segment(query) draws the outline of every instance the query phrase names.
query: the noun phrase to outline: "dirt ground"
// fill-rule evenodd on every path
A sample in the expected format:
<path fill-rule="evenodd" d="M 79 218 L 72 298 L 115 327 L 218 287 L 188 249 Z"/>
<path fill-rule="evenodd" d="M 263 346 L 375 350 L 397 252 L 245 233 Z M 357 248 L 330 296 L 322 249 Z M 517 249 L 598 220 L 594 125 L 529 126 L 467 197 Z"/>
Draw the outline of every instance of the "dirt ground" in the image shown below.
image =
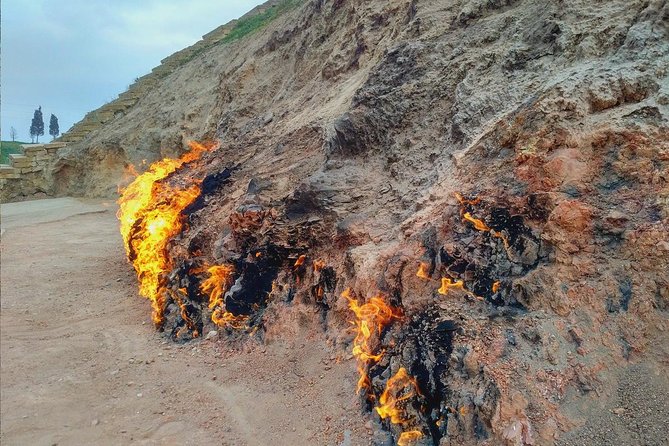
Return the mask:
<path fill-rule="evenodd" d="M 138 297 L 132 267 L 126 263 L 115 217 L 116 205 L 111 202 L 64 198 L 2 205 L 1 396 L 1 444 L 8 445 L 142 444 L 147 445 L 219 444 L 224 445 L 367 444 L 370 433 L 355 397 L 355 361 L 332 352 L 320 335 L 311 332 L 297 333 L 287 341 L 263 345 L 255 341 L 237 342 L 234 349 L 223 339 L 211 339 L 180 345 L 170 342 L 151 325 L 149 303 Z"/>

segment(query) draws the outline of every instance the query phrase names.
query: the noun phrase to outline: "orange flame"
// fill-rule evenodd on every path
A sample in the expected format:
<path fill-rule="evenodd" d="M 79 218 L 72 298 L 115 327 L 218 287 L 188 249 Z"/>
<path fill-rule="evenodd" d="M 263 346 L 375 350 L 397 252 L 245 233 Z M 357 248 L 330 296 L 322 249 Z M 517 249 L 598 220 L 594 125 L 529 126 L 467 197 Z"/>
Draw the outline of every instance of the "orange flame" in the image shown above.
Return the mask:
<path fill-rule="evenodd" d="M 223 296 L 227 290 L 232 284 L 234 269 L 234 265 L 225 264 L 221 265 L 216 265 L 208 268 L 207 271 L 211 276 L 201 283 L 200 290 L 205 294 L 209 296 L 209 301 L 208 308 L 213 309 L 220 306 L 224 306 Z"/>
<path fill-rule="evenodd" d="M 234 266 L 227 264 L 211 266 L 206 270 L 211 276 L 201 283 L 200 290 L 205 294 L 209 296 L 209 309 L 213 309 L 211 316 L 211 320 L 218 326 L 239 329 L 245 328 L 249 317 L 245 315 L 235 315 L 225 310 L 224 296 L 227 291 L 233 282 Z"/>
<path fill-rule="evenodd" d="M 482 231 L 489 231 L 491 230 L 482 220 L 472 217 L 470 213 L 469 212 L 465 212 L 463 216 L 464 219 L 472 223 L 477 230 Z"/>
<path fill-rule="evenodd" d="M 485 232 L 490 232 L 491 235 L 502 240 L 505 248 L 508 253 L 509 247 L 509 242 L 507 238 L 504 234 L 493 229 L 488 226 L 483 220 L 473 217 L 470 212 L 464 212 L 464 207 L 461 211 L 462 217 L 474 225 L 475 229 Z M 480 197 L 473 200 L 468 200 L 463 198 L 460 194 L 456 192 L 455 194 L 457 198 L 461 205 L 474 205 L 480 203 Z"/>
<path fill-rule="evenodd" d="M 182 299 L 182 296 L 187 296 L 187 290 L 183 288 L 179 288 L 178 292 L 169 291 L 174 300 L 179 306 L 181 315 L 183 319 L 186 323 L 186 327 L 191 330 L 193 338 L 200 336 L 198 331 L 195 324 L 189 315 L 185 305 Z"/>
<path fill-rule="evenodd" d="M 383 356 L 384 351 L 375 354 L 375 341 L 372 337 L 373 332 L 378 332 L 377 336 L 381 334 L 384 327 L 394 319 L 400 319 L 402 315 L 399 309 L 388 305 L 381 296 L 372 297 L 368 302 L 360 305 L 357 299 L 352 296 L 352 290 L 348 287 L 341 295 L 348 300 L 350 309 L 355 314 L 356 320 L 351 322 L 356 326 L 356 335 L 354 339 L 352 352 L 358 361 L 358 370 L 360 377 L 357 386 L 358 393 L 361 389 L 370 387 L 366 369 L 369 364 L 380 361 Z"/>
<path fill-rule="evenodd" d="M 456 280 L 454 281 L 449 278 L 441 278 L 441 286 L 438 290 L 438 294 L 447 295 L 450 289 L 458 289 L 466 291 L 463 280 Z"/>
<path fill-rule="evenodd" d="M 469 296 L 475 299 L 483 301 L 485 298 L 478 296 L 471 291 L 467 290 L 462 280 L 451 280 L 453 279 L 443 277 L 441 280 L 441 287 L 437 290 L 439 294 L 447 295 L 451 289 L 456 289 L 460 290 L 464 292 Z"/>
<path fill-rule="evenodd" d="M 499 290 L 500 286 L 500 281 L 495 281 L 492 286 L 492 292 L 495 293 Z"/>
<path fill-rule="evenodd" d="M 122 190 L 118 203 L 120 207 L 117 216 L 120 221 L 120 229 L 128 257 L 132 262 L 140 282 L 139 293 L 150 300 L 153 308 L 153 320 L 157 327 L 162 325 L 166 294 L 164 275 L 173 268 L 172 261 L 167 254 L 167 246 L 172 237 L 182 231 L 183 219 L 181 212 L 199 196 L 201 179 L 192 179 L 185 187 L 171 186 L 160 181 L 179 169 L 185 164 L 199 159 L 204 152 L 211 150 L 214 146 L 208 147 L 193 142 L 190 143 L 191 151 L 184 154 L 178 159 L 163 159 L 152 164 L 147 171 L 136 177 L 132 183 Z"/>
<path fill-rule="evenodd" d="M 398 446 L 408 446 L 413 442 L 419 439 L 423 436 L 422 432 L 418 430 L 411 430 L 413 431 L 408 431 L 401 433 L 397 443 Z"/>
<path fill-rule="evenodd" d="M 481 200 L 480 200 L 479 196 L 472 199 L 465 199 L 460 193 L 456 192 L 454 194 L 456 198 L 461 205 L 475 205 L 479 204 Z"/>
<path fill-rule="evenodd" d="M 429 271 L 430 269 L 430 264 L 425 262 L 420 262 L 418 270 L 416 274 L 417 277 L 428 280 L 430 279 Z"/>
<path fill-rule="evenodd" d="M 388 379 L 385 390 L 381 395 L 379 399 L 379 405 L 374 408 L 382 419 L 390 418 L 391 423 L 396 424 L 402 424 L 409 421 L 406 417 L 404 407 L 405 401 L 420 393 L 416 380 L 408 374 L 405 368 L 401 367 L 395 375 Z M 415 430 L 411 430 L 401 434 L 398 440 L 398 445 L 405 445 L 423 436 L 422 432 Z"/>
<path fill-rule="evenodd" d="M 322 270 L 326 265 L 325 261 L 323 260 L 316 260 L 313 262 L 313 266 L 314 272 L 318 272 Z"/>
<path fill-rule="evenodd" d="M 234 315 L 220 307 L 215 309 L 211 316 L 212 321 L 218 326 L 225 327 L 225 326 L 230 327 L 236 329 L 242 329 L 247 327 L 248 317 L 247 315 Z"/>
<path fill-rule="evenodd" d="M 300 255 L 294 264 L 294 268 L 295 267 L 301 266 L 304 263 L 306 259 L 306 255 L 302 254 L 304 255 Z"/>

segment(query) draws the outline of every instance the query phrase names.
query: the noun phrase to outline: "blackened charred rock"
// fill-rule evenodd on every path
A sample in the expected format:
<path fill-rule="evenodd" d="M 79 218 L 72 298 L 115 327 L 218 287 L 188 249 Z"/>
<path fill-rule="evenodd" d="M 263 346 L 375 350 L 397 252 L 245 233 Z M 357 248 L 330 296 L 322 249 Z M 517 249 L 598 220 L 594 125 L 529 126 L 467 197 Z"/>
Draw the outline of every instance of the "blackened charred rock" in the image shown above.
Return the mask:
<path fill-rule="evenodd" d="M 170 335 L 173 340 L 183 341 L 202 334 L 204 322 L 203 317 L 203 305 L 206 299 L 201 293 L 199 288 L 200 282 L 196 275 L 192 274 L 193 269 L 197 269 L 198 264 L 195 259 L 182 260 L 179 264 L 169 275 L 167 279 L 168 288 L 166 304 L 169 311 L 165 311 L 165 328 L 169 329 Z"/>
<path fill-rule="evenodd" d="M 482 266 L 478 267 L 474 267 L 472 277 L 468 278 L 471 284 L 470 287 L 472 292 L 478 296 L 489 296 L 491 299 L 495 293 L 493 291 L 493 285 L 496 281 L 491 268 L 487 266 Z"/>
<path fill-rule="evenodd" d="M 285 201 L 285 215 L 287 219 L 291 221 L 303 219 L 311 216 L 323 214 L 324 209 L 318 192 L 306 184 L 302 184 L 295 189 L 295 191 Z"/>
<path fill-rule="evenodd" d="M 435 246 L 439 245 L 438 239 L 437 232 L 435 227 L 431 225 L 422 234 L 422 244 L 425 251 L 423 257 L 426 260 L 434 266 L 436 254 Z"/>
<path fill-rule="evenodd" d="M 447 270 L 450 272 L 457 274 L 464 274 L 466 271 L 470 263 L 465 259 L 456 259 L 452 264 L 448 266 Z"/>
<path fill-rule="evenodd" d="M 621 281 L 619 286 L 620 292 L 620 308 L 626 311 L 629 309 L 629 305 L 632 298 L 632 282 L 628 279 L 624 279 L 626 280 Z"/>
<path fill-rule="evenodd" d="M 224 170 L 219 172 L 207 175 L 203 181 L 201 187 L 201 195 L 207 196 L 211 195 L 225 185 L 229 183 L 233 170 L 228 168 L 224 168 Z"/>
<path fill-rule="evenodd" d="M 447 250 L 446 247 L 441 247 L 439 252 L 439 256 L 441 264 L 447 268 L 449 268 L 460 256 L 456 250 L 452 253 Z"/>
<path fill-rule="evenodd" d="M 624 279 L 626 280 L 621 281 L 619 285 L 619 290 L 621 295 L 620 300 L 620 307 L 622 310 L 627 311 L 629 307 L 629 304 L 632 298 L 632 282 L 628 279 Z"/>
<path fill-rule="evenodd" d="M 514 280 L 523 277 L 538 267 L 541 262 L 547 258 L 547 250 L 539 237 L 524 223 L 525 217 L 521 215 L 513 215 L 506 207 L 495 207 L 485 216 L 486 205 L 479 199 L 461 199 L 460 216 L 468 212 L 481 220 L 485 227 L 478 229 L 469 221 L 461 217 L 457 217 L 461 230 L 454 228 L 455 238 L 447 245 L 440 248 L 438 257 L 442 276 L 463 281 L 466 289 L 496 306 L 509 306 L 519 311 L 501 312 L 516 314 L 524 309 L 523 299 L 526 295 L 513 289 Z"/>
<path fill-rule="evenodd" d="M 448 371 L 448 362 L 452 349 L 453 338 L 459 328 L 455 320 L 439 320 L 439 315 L 436 309 L 428 309 L 416 315 L 404 326 L 396 345 L 386 356 L 383 361 L 369 371 L 373 383 L 385 382 L 392 374 L 390 369 L 392 364 L 404 366 L 417 382 L 421 394 L 408 402 L 405 408 L 407 417 L 414 420 L 415 428 L 421 429 L 425 435 L 421 444 L 439 444 L 439 440 L 445 433 L 447 426 L 444 422 L 450 409 L 444 402 L 450 391 L 446 378 Z M 379 385 L 374 390 L 378 395 L 382 392 L 383 386 Z"/>
<path fill-rule="evenodd" d="M 446 320 L 439 322 L 435 328 L 435 331 L 442 332 L 453 332 L 458 330 L 458 325 L 456 321 L 452 320 Z"/>
<path fill-rule="evenodd" d="M 600 180 L 596 185 L 600 194 L 607 195 L 617 191 L 623 187 L 629 185 L 629 181 L 618 174 L 612 162 L 607 160 L 602 170 L 602 175 L 600 176 Z"/>
<path fill-rule="evenodd" d="M 356 156 L 364 153 L 373 141 L 369 132 L 370 124 L 361 113 L 347 112 L 335 120 L 329 135 L 326 141 L 326 151 L 329 156 L 337 155 L 342 156 Z"/>
<path fill-rule="evenodd" d="M 208 174 L 202 182 L 200 194 L 197 199 L 184 209 L 182 213 L 187 216 L 203 208 L 206 202 L 206 198 L 216 192 L 225 185 L 228 184 L 232 174 L 232 170 L 224 167 L 224 170 L 219 172 Z"/>
<path fill-rule="evenodd" d="M 327 313 L 331 307 L 339 297 L 333 294 L 334 290 L 336 289 L 337 277 L 335 269 L 329 266 L 319 269 L 312 264 L 310 269 L 314 272 L 311 278 L 313 284 L 310 289 L 311 296 L 316 305 L 321 309 L 321 313 L 322 323 L 326 324 Z M 324 325 L 324 329 L 328 328 Z"/>
<path fill-rule="evenodd" d="M 615 300 L 613 296 L 607 296 L 607 298 L 605 302 L 605 307 L 608 313 L 614 313 L 619 312 L 620 308 L 618 304 Z"/>
<path fill-rule="evenodd" d="M 225 295 L 226 310 L 235 315 L 251 315 L 263 307 L 272 288 L 272 284 L 284 262 L 281 250 L 269 245 L 262 251 L 260 257 L 247 256 L 236 263 L 236 269 L 240 274 L 235 283 Z"/>
<path fill-rule="evenodd" d="M 234 263 L 235 281 L 224 297 L 225 310 L 236 316 L 248 316 L 248 325 L 256 327 L 261 324 L 262 314 L 266 306 L 268 296 L 272 289 L 272 285 L 280 270 L 287 267 L 286 260 L 291 252 L 271 244 L 267 244 L 260 247 L 251 247 L 235 258 L 228 258 L 226 262 Z M 193 258 L 181 261 L 166 278 L 167 300 L 166 304 L 170 311 L 166 311 L 166 326 L 174 340 L 185 340 L 202 334 L 206 315 L 208 319 L 208 297 L 201 292 L 202 281 L 207 278 L 206 269 L 211 264 L 202 258 Z"/>
<path fill-rule="evenodd" d="M 169 336 L 174 340 L 184 342 L 196 337 L 202 336 L 203 323 L 202 314 L 200 306 L 191 301 L 177 303 L 177 307 L 171 306 L 176 310 L 171 313 L 175 316 L 172 329 Z M 175 301 L 183 297 L 180 295 L 175 295 Z"/>
<path fill-rule="evenodd" d="M 189 296 L 192 296 L 192 299 L 200 303 L 204 301 L 204 296 L 201 295 L 199 290 L 200 282 L 196 275 L 191 272 L 199 268 L 199 262 L 194 259 L 187 259 L 181 261 L 177 268 L 176 268 L 170 273 L 168 281 L 173 289 L 184 289 Z"/>
<path fill-rule="evenodd" d="M 527 211 L 528 218 L 542 222 L 546 222 L 555 205 L 553 198 L 550 194 L 542 192 L 530 194 L 527 201 L 528 205 L 528 213 Z"/>
<path fill-rule="evenodd" d="M 522 235 L 528 236 L 531 235 L 531 231 L 524 225 L 523 217 L 519 215 L 511 215 L 507 208 L 494 208 L 491 212 L 489 226 L 496 231 L 499 232 L 505 231 L 510 245 L 514 246 L 518 243 L 519 239 Z"/>
<path fill-rule="evenodd" d="M 614 313 L 622 311 L 628 311 L 630 302 L 632 298 L 632 284 L 628 277 L 620 281 L 618 286 L 619 294 L 615 296 L 608 295 L 605 304 L 606 310 L 610 313 Z"/>
<path fill-rule="evenodd" d="M 337 280 L 336 271 L 331 267 L 325 267 L 320 273 L 320 279 L 319 283 L 324 287 L 326 292 L 332 292 L 336 289 Z"/>

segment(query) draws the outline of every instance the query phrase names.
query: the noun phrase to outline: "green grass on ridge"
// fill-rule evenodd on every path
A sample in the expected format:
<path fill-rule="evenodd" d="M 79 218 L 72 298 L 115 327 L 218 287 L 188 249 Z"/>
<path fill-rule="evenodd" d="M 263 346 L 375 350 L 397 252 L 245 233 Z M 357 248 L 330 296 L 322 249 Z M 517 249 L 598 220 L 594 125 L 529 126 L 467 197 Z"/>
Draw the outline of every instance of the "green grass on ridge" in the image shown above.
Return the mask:
<path fill-rule="evenodd" d="M 0 141 L 0 164 L 9 164 L 9 159 L 8 155 L 11 154 L 23 153 L 22 144 L 28 144 L 24 142 L 14 141 Z"/>

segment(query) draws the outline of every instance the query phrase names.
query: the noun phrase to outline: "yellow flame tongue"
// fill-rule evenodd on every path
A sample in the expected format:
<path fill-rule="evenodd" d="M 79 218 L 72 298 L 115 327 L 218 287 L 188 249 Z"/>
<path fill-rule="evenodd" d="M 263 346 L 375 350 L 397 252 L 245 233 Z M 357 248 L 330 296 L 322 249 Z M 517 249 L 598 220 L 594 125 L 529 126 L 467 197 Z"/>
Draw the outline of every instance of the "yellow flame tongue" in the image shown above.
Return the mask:
<path fill-rule="evenodd" d="M 391 423 L 396 424 L 405 424 L 409 422 L 405 413 L 404 402 L 420 393 L 417 382 L 413 377 L 409 375 L 405 368 L 401 367 L 396 374 L 388 379 L 385 390 L 381 395 L 379 399 L 379 405 L 374 408 L 382 419 L 390 418 Z M 398 439 L 398 445 L 407 445 L 423 436 L 422 432 L 418 430 L 410 430 L 402 433 Z"/>
<path fill-rule="evenodd" d="M 368 302 L 361 304 L 352 295 L 352 291 L 349 287 L 341 295 L 348 300 L 349 308 L 355 315 L 355 321 L 350 321 L 356 326 L 356 334 L 352 353 L 358 360 L 358 370 L 360 377 L 357 386 L 357 392 L 364 388 L 369 388 L 369 379 L 367 375 L 366 369 L 368 365 L 380 361 L 384 354 L 383 350 L 377 353 L 374 352 L 374 348 L 375 340 L 371 337 L 375 332 L 380 335 L 384 327 L 394 319 L 400 319 L 402 315 L 399 309 L 388 305 L 381 296 L 372 297 Z"/>
<path fill-rule="evenodd" d="M 150 300 L 153 308 L 153 320 L 157 327 L 162 326 L 166 294 L 164 275 L 173 268 L 172 259 L 167 256 L 167 246 L 170 240 L 183 230 L 182 211 L 199 196 L 201 179 L 189 179 L 185 186 L 171 186 L 160 181 L 179 169 L 186 163 L 198 160 L 204 152 L 211 150 L 213 147 L 190 142 L 191 150 L 178 159 L 163 159 L 152 164 L 147 171 L 135 178 L 133 182 L 121 191 L 121 196 L 118 201 L 119 209 L 117 216 L 120 221 L 120 230 L 128 257 L 133 264 L 139 280 L 139 293 Z"/>

